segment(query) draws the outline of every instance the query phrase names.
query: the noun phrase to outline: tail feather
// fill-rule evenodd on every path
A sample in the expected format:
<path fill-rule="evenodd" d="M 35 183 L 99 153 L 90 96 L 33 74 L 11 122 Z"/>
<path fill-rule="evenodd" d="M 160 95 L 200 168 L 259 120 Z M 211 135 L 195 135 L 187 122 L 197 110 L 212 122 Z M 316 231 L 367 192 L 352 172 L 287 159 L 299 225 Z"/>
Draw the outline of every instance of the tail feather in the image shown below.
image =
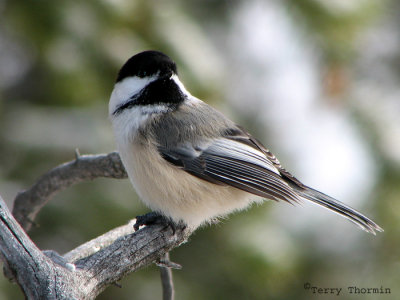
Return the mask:
<path fill-rule="evenodd" d="M 329 196 L 311 188 L 303 186 L 296 189 L 297 193 L 303 198 L 311 201 L 319 205 L 331 210 L 336 213 L 346 218 L 364 230 L 375 235 L 377 231 L 382 233 L 383 229 L 370 219 L 351 207 Z"/>

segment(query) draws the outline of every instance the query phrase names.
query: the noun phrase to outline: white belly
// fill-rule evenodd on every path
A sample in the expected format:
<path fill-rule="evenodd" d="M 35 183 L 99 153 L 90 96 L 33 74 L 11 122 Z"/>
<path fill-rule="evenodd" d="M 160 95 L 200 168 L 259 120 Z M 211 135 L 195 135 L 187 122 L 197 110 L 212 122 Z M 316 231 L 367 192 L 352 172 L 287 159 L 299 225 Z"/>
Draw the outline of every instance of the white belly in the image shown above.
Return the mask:
<path fill-rule="evenodd" d="M 172 218 L 176 222 L 182 220 L 190 227 L 195 228 L 206 222 L 227 214 L 233 211 L 242 209 L 249 205 L 255 197 L 248 193 L 232 187 L 213 184 L 198 178 L 170 164 L 159 155 L 155 147 L 146 147 L 145 151 L 143 146 L 129 144 L 119 144 L 119 149 L 122 160 L 132 183 L 138 194 L 146 205 L 152 209 Z"/>

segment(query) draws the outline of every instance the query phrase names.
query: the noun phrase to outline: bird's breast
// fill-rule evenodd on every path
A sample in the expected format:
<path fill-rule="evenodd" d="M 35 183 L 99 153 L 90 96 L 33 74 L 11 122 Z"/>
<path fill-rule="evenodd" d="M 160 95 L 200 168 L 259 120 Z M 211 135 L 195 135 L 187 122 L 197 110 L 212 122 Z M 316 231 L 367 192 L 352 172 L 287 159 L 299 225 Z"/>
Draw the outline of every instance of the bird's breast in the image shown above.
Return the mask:
<path fill-rule="evenodd" d="M 217 185 L 198 178 L 175 166 L 164 160 L 158 152 L 156 146 L 144 141 L 141 142 L 125 143 L 119 145 L 119 149 L 122 160 L 132 183 L 139 196 L 144 203 L 153 210 L 160 212 L 170 217 L 177 222 L 182 220 L 188 225 L 194 228 L 217 217 L 225 215 L 232 211 L 244 208 L 251 202 L 249 199 L 250 194 L 229 186 Z"/>

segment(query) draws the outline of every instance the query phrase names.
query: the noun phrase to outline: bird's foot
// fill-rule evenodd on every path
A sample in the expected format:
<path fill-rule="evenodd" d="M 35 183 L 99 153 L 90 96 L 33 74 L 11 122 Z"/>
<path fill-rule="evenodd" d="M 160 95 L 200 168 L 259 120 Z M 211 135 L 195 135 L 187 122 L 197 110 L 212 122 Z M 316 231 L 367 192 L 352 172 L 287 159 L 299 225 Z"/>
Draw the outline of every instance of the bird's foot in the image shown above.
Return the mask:
<path fill-rule="evenodd" d="M 163 225 L 166 227 L 171 227 L 174 235 L 176 231 L 179 227 L 180 228 L 184 229 L 185 227 L 181 222 L 177 224 L 172 219 L 161 214 L 157 212 L 151 212 L 144 215 L 138 216 L 136 218 L 136 222 L 134 225 L 134 230 L 137 231 L 140 229 L 140 226 L 159 225 Z"/>

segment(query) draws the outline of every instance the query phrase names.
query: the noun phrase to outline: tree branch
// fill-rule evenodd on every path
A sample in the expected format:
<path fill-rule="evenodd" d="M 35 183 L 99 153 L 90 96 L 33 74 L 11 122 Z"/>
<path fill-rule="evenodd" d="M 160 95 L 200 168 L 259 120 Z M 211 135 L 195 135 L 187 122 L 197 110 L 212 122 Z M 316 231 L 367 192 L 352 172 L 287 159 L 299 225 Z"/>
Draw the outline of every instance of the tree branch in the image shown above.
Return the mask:
<path fill-rule="evenodd" d="M 144 228 L 132 234 L 119 238 L 114 243 L 90 256 L 79 260 L 75 263 L 78 270 L 82 269 L 88 274 L 87 278 L 83 284 L 87 287 L 93 287 L 93 291 L 101 292 L 106 286 L 119 280 L 127 274 L 157 261 L 162 256 L 185 241 L 190 233 L 186 228 L 181 227 L 174 233 L 170 227 L 164 228 L 158 225 Z"/>
<path fill-rule="evenodd" d="M 162 285 L 163 295 L 163 300 L 173 300 L 174 298 L 174 287 L 173 282 L 172 271 L 170 267 L 160 266 L 160 273 Z M 164 257 L 163 255 L 163 260 L 165 261 L 169 261 L 169 253 L 165 253 Z"/>
<path fill-rule="evenodd" d="M 66 253 L 63 256 L 65 260 L 72 263 L 82 258 L 87 257 L 108 246 L 115 242 L 118 238 L 130 234 L 134 233 L 133 227 L 135 223 L 136 219 L 132 219 L 128 224 L 113 229 L 104 234 L 89 241 Z"/>
<path fill-rule="evenodd" d="M 66 287 L 75 286 L 74 277 L 70 277 L 62 276 L 64 273 L 61 267 L 55 264 L 39 250 L 29 238 L 10 213 L 3 200 L 0 196 L 0 248 L 4 262 L 8 272 L 19 285 L 28 299 L 47 299 L 51 297 L 61 299 L 56 295 L 59 295 L 60 287 Z M 70 291 L 68 293 L 72 299 L 77 299 L 82 295 L 77 295 L 78 291 Z M 42 288 L 46 284 L 46 290 Z"/>
<path fill-rule="evenodd" d="M 71 261 L 74 265 L 68 263 L 64 257 L 57 257 L 46 255 L 35 246 L 7 209 L 4 202 L 0 197 L 0 250 L 8 268 L 8 272 L 21 287 L 27 298 L 32 299 L 93 299 L 109 285 L 120 280 L 127 274 L 153 263 L 173 248 L 178 246 L 186 240 L 191 232 L 184 227 L 179 225 L 174 234 L 171 228 L 160 225 L 145 227 L 134 233 L 118 237 L 113 243 L 85 257 Z M 109 240 L 115 237 L 115 229 L 101 237 L 105 240 Z M 70 253 L 77 253 L 77 248 L 69 253 L 69 257 L 75 257 Z"/>
<path fill-rule="evenodd" d="M 99 177 L 118 178 L 126 178 L 127 176 L 118 153 L 114 152 L 107 155 L 92 155 L 78 156 L 75 160 L 56 167 L 45 174 L 29 189 L 18 194 L 15 200 L 14 209 L 15 218 L 21 222 L 21 227 L 8 210 L 0 197 L 0 245 L 1 257 L 5 263 L 5 273 L 11 278 L 18 282 L 26 296 L 30 299 L 93 299 L 109 285 L 121 279 L 127 274 L 150 264 L 160 261 L 160 257 L 165 257 L 169 263 L 160 265 L 172 267 L 180 266 L 169 262 L 167 253 L 187 240 L 191 232 L 182 225 L 178 225 L 175 232 L 168 226 L 157 225 L 145 227 L 133 233 L 134 219 L 127 224 L 114 229 L 68 252 L 64 256 L 60 256 L 53 251 L 41 252 L 29 238 L 23 229 L 28 230 L 38 212 L 51 198 L 54 194 L 74 184 Z M 164 294 L 173 298 L 173 288 L 171 270 L 166 273 L 162 273 Z"/>
<path fill-rule="evenodd" d="M 77 152 L 76 159 L 56 167 L 43 175 L 35 184 L 28 189 L 19 193 L 14 200 L 13 215 L 23 228 L 27 231 L 31 228 L 34 220 L 40 210 L 51 198 L 54 194 L 65 189 L 74 184 L 90 180 L 101 177 L 120 179 L 128 177 L 119 155 L 116 151 L 105 155 L 87 155 L 81 156 Z"/>

